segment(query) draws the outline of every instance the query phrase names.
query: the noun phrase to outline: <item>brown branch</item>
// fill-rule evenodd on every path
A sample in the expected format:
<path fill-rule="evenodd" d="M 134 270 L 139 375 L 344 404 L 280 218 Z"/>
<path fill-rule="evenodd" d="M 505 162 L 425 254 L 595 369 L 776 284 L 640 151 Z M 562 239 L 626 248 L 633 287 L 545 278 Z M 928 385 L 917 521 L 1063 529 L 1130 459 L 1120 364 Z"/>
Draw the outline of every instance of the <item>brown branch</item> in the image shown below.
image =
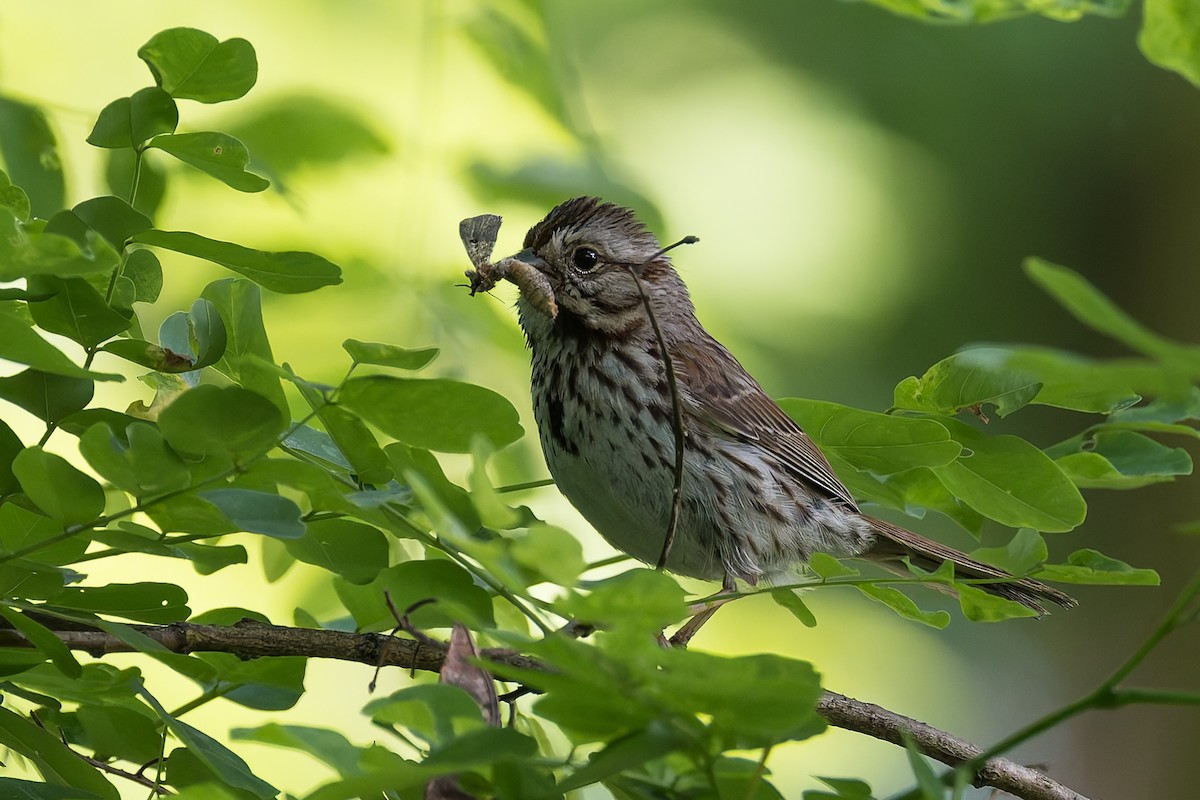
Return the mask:
<path fill-rule="evenodd" d="M 175 653 L 227 652 L 245 659 L 272 656 L 306 656 L 439 672 L 447 655 L 445 647 L 373 633 L 360 634 L 337 631 L 287 627 L 246 620 L 230 627 L 181 622 L 163 626 L 136 626 L 139 631 Z M 929 725 L 869 703 L 826 691 L 817 703 L 817 712 L 831 725 L 902 746 L 906 735 L 921 752 L 953 768 L 982 753 L 979 747 Z M 1026 800 L 1084 800 L 1088 799 L 1033 769 L 1002 758 L 988 759 L 975 776 L 977 785 L 991 786 Z M 135 650 L 115 636 L 96 630 L 55 630 L 57 637 L 70 648 L 98 656 Z M 545 668 L 536 659 L 509 651 L 484 649 L 481 655 L 498 664 L 536 670 Z M 0 646 L 30 646 L 19 632 L 0 626 Z"/>

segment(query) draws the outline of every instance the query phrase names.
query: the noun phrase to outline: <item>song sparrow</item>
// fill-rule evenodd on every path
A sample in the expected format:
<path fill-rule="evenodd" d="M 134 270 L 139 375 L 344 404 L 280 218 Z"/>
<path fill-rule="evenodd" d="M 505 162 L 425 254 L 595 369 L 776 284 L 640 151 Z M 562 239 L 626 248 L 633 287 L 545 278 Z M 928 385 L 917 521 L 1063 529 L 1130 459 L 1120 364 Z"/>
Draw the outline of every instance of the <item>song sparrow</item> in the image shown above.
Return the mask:
<path fill-rule="evenodd" d="M 671 572 L 702 579 L 755 582 L 784 576 L 815 553 L 864 558 L 904 572 L 902 557 L 927 570 L 951 560 L 959 577 L 1012 579 L 1008 574 L 946 546 L 862 513 L 817 446 L 696 319 L 687 289 L 652 233 L 627 209 L 584 196 L 560 204 L 526 234 L 523 250 L 508 262 L 543 274 L 520 280 L 519 319 L 532 351 L 532 389 L 534 412 L 547 465 L 562 493 L 613 546 L 647 563 L 658 561 L 670 517 L 675 479 L 675 435 L 672 399 L 658 341 L 630 269 L 639 276 L 673 363 L 686 436 L 678 532 L 665 565 Z M 1032 579 L 982 585 L 983 589 L 1040 611 L 1046 599 L 1069 608 L 1072 598 Z"/>

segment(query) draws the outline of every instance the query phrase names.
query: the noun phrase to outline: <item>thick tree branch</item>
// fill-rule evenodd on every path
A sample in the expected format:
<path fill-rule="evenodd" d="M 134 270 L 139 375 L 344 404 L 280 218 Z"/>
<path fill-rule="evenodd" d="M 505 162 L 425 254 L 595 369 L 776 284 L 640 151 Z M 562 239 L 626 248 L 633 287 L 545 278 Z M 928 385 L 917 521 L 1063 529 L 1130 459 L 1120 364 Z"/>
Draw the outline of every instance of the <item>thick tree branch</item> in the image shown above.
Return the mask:
<path fill-rule="evenodd" d="M 375 633 L 363 634 L 278 626 L 245 620 L 231 627 L 178 622 L 163 626 L 137 626 L 139 631 L 175 653 L 226 652 L 246 659 L 271 656 L 306 656 L 359 662 L 373 666 L 392 666 L 436 672 L 441 669 L 446 653 L 445 648 Z M 954 767 L 979 755 L 983 749 L 936 728 L 878 706 L 826 691 L 818 702 L 817 711 L 830 724 L 902 746 L 906 735 L 923 754 Z M 976 773 L 976 784 L 990 786 L 1027 800 L 1088 800 L 1079 794 L 1035 770 L 1001 758 L 991 758 Z M 134 650 L 116 637 L 99 630 L 54 630 L 59 639 L 70 648 L 97 656 Z M 503 650 L 483 650 L 482 656 L 497 663 L 529 669 L 543 668 L 537 659 Z M 0 646 L 28 646 L 28 642 L 17 631 L 0 626 Z"/>

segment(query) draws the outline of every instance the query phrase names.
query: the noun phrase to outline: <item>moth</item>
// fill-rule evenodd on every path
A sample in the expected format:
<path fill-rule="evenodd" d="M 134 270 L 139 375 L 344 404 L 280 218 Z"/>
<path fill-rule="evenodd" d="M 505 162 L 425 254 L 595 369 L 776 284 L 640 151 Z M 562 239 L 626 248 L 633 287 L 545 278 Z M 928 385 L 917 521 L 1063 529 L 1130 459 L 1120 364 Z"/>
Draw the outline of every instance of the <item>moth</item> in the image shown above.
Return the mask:
<path fill-rule="evenodd" d="M 553 289 L 547 276 L 530 264 L 513 257 L 507 257 L 494 264 L 490 261 L 502 221 L 502 217 L 490 213 L 462 220 L 459 227 L 460 237 L 474 268 L 464 272 L 469 281 L 470 294 L 474 296 L 478 292 L 488 292 L 500 281 L 506 279 L 517 285 L 522 294 L 528 301 L 554 318 L 558 312 Z"/>

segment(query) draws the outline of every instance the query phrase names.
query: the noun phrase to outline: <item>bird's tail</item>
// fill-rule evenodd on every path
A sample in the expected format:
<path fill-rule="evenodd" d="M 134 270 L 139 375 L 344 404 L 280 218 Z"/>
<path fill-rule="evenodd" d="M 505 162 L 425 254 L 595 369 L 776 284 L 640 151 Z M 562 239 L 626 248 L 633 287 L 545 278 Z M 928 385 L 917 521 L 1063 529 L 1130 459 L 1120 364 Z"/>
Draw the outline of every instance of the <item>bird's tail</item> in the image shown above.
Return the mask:
<path fill-rule="evenodd" d="M 1048 601 L 1067 609 L 1078 605 L 1073 598 L 1041 582 L 1027 578 L 1015 579 L 1005 571 L 973 559 L 961 552 L 890 523 L 864 515 L 878 536 L 875 545 L 860 557 L 870 560 L 891 571 L 905 575 L 909 574 L 901 560 L 906 557 L 917 567 L 932 571 L 948 560 L 954 564 L 956 577 L 975 579 L 998 578 L 1004 582 L 977 584 L 978 588 L 995 595 L 1018 602 L 1042 614 L 1048 613 L 1042 602 Z"/>

